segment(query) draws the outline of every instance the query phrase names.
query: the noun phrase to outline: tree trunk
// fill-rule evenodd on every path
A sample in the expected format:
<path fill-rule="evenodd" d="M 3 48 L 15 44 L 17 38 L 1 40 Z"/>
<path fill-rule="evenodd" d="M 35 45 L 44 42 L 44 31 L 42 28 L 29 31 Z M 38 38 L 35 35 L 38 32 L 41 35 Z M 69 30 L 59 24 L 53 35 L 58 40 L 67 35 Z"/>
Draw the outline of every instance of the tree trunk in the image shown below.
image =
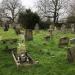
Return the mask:
<path fill-rule="evenodd" d="M 14 9 L 11 11 L 12 15 L 12 23 L 14 23 Z"/>
<path fill-rule="evenodd" d="M 32 29 L 26 29 L 25 32 L 25 39 L 26 41 L 30 41 L 33 40 L 33 36 Z"/>
<path fill-rule="evenodd" d="M 54 14 L 54 18 L 53 16 L 54 20 L 54 24 L 56 24 L 56 12 L 57 10 L 55 5 Z"/>
<path fill-rule="evenodd" d="M 58 4 L 58 0 L 56 0 L 54 6 L 55 6 L 54 13 L 54 24 L 58 23 L 57 22 L 57 16 L 58 12 L 57 14 L 58 9 L 57 8 Z"/>

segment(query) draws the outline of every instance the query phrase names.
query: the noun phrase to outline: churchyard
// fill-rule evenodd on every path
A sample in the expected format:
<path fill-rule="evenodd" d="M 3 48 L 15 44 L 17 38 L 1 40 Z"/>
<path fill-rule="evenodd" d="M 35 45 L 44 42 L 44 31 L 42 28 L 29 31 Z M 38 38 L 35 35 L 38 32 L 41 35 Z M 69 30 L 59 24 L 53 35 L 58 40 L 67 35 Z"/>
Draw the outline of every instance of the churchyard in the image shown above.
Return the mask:
<path fill-rule="evenodd" d="M 31 0 L 1 0 L 0 3 L 0 75 L 75 75 L 75 10 L 75 1 L 73 0 L 35 0 L 37 1 Z"/>
<path fill-rule="evenodd" d="M 75 73 L 75 63 L 70 61 L 69 63 L 67 55 L 68 51 L 68 48 L 72 46 L 75 46 L 75 45 L 74 41 L 68 44 L 68 46 L 63 47 L 59 47 L 59 42 L 60 38 L 64 37 L 68 37 L 70 40 L 71 38 L 70 42 L 75 36 L 75 34 L 73 34 L 70 32 L 66 33 L 62 32 L 59 30 L 53 31 L 53 35 L 51 39 L 45 40 L 46 34 L 48 34 L 48 30 L 39 30 L 39 33 L 38 31 L 36 35 L 34 30 L 33 35 L 33 40 L 31 41 L 26 41 L 25 44 L 26 49 L 29 54 L 35 61 L 39 61 L 39 63 L 37 64 L 28 65 L 24 66 L 17 67 L 17 66 L 14 60 L 12 55 L 12 51 L 8 51 L 8 48 L 5 46 L 8 45 L 10 49 L 11 48 L 15 48 L 14 47 L 15 44 L 16 48 L 17 46 L 15 42 L 14 45 L 9 43 L 6 44 L 1 42 L 1 40 L 17 39 L 18 40 L 20 39 L 20 35 L 16 35 L 15 31 L 14 30 L 10 28 L 8 32 L 7 30 L 6 32 L 2 29 L 4 28 L 0 28 L 0 75 L 74 75 Z"/>

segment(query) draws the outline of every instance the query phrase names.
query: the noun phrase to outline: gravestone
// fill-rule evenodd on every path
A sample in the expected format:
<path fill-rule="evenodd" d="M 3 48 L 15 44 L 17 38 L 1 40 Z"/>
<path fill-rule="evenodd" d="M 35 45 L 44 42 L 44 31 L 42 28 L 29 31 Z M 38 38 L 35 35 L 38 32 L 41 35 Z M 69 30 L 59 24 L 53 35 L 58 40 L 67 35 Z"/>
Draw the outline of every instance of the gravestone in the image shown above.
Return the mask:
<path fill-rule="evenodd" d="M 39 24 L 37 22 L 34 29 L 35 30 L 35 34 L 39 32 Z"/>
<path fill-rule="evenodd" d="M 16 23 L 14 21 L 12 24 L 13 29 L 16 29 Z"/>
<path fill-rule="evenodd" d="M 71 30 L 73 34 L 74 32 L 74 24 L 71 24 Z"/>
<path fill-rule="evenodd" d="M 67 23 L 66 26 L 67 32 L 71 32 L 72 31 L 71 28 L 71 24 Z"/>
<path fill-rule="evenodd" d="M 6 21 L 3 25 L 3 27 L 4 31 L 8 31 L 9 27 L 9 25 Z"/>
<path fill-rule="evenodd" d="M 20 24 L 16 23 L 14 23 L 12 24 L 14 31 L 15 29 L 15 31 L 17 35 L 21 33 L 20 30 L 21 29 Z"/>
<path fill-rule="evenodd" d="M 68 47 L 67 54 L 67 58 L 68 62 L 75 62 L 75 47 L 70 47 L 69 49 Z"/>
<path fill-rule="evenodd" d="M 53 26 L 55 25 L 50 25 L 49 30 L 48 29 L 50 36 L 53 36 L 53 32 L 55 27 Z"/>
<path fill-rule="evenodd" d="M 39 24 L 37 23 L 36 22 L 35 29 L 36 30 L 38 31 L 39 29 Z"/>
<path fill-rule="evenodd" d="M 70 39 L 70 44 L 75 44 L 75 38 L 71 38 L 73 39 Z"/>
<path fill-rule="evenodd" d="M 60 39 L 59 42 L 59 47 L 63 47 L 68 46 L 69 42 L 69 38 L 68 37 L 64 37 Z"/>
<path fill-rule="evenodd" d="M 20 34 L 21 33 L 20 30 L 21 29 L 20 24 L 16 24 L 16 27 L 15 28 L 16 34 Z"/>
<path fill-rule="evenodd" d="M 54 30 L 55 28 L 54 24 L 52 24 L 49 26 L 49 30 L 50 29 Z"/>
<path fill-rule="evenodd" d="M 52 38 L 53 34 L 54 26 L 52 25 L 51 24 L 48 30 L 48 34 L 45 36 L 45 40 L 48 41 Z"/>
<path fill-rule="evenodd" d="M 50 39 L 50 35 L 49 34 L 44 37 L 46 41 L 49 41 Z"/>
<path fill-rule="evenodd" d="M 65 33 L 66 33 L 66 26 L 63 24 L 61 28 L 61 31 Z"/>
<path fill-rule="evenodd" d="M 20 32 L 23 36 L 25 33 L 25 32 L 21 30 Z"/>
<path fill-rule="evenodd" d="M 57 28 L 56 25 L 54 29 L 56 32 Z"/>
<path fill-rule="evenodd" d="M 48 31 L 50 36 L 54 35 L 53 34 L 53 29 L 49 29 Z"/>

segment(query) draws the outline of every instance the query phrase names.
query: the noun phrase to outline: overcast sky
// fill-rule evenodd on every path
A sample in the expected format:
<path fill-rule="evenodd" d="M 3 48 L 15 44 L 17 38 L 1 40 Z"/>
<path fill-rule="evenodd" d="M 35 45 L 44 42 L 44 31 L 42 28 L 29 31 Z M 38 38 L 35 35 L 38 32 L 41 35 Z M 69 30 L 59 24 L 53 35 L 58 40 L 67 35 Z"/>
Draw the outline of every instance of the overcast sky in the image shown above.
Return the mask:
<path fill-rule="evenodd" d="M 27 8 L 30 8 L 35 11 L 35 1 L 37 0 L 21 0 L 23 5 Z"/>

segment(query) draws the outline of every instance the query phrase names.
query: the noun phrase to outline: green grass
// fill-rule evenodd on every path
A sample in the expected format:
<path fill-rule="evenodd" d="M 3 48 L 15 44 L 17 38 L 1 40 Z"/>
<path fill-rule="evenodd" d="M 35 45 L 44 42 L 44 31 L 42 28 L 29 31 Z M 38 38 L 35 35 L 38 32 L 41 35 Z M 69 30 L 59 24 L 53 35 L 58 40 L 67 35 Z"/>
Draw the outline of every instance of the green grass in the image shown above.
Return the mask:
<path fill-rule="evenodd" d="M 58 43 L 59 39 L 63 36 L 68 36 L 70 38 L 74 38 L 75 36 L 75 34 L 68 33 L 66 34 L 63 33 L 58 31 L 59 32 L 54 32 L 54 35 L 52 40 L 46 41 L 45 42 L 44 38 L 47 33 L 47 31 L 45 31 L 41 30 L 40 32 L 35 35 L 34 36 L 34 40 L 29 42 L 26 42 L 27 49 L 29 53 L 34 59 L 39 61 L 39 64 L 26 67 L 20 67 L 18 70 L 13 59 L 11 53 L 6 52 L 2 49 L 0 47 L 0 75 L 75 75 L 75 64 L 73 63 L 68 63 L 67 58 L 67 49 L 65 48 L 58 48 Z M 4 32 L 1 28 L 0 30 L 0 37 L 1 35 L 3 40 L 4 39 L 16 38 L 20 37 L 16 35 L 13 29 L 11 29 L 7 32 Z"/>

